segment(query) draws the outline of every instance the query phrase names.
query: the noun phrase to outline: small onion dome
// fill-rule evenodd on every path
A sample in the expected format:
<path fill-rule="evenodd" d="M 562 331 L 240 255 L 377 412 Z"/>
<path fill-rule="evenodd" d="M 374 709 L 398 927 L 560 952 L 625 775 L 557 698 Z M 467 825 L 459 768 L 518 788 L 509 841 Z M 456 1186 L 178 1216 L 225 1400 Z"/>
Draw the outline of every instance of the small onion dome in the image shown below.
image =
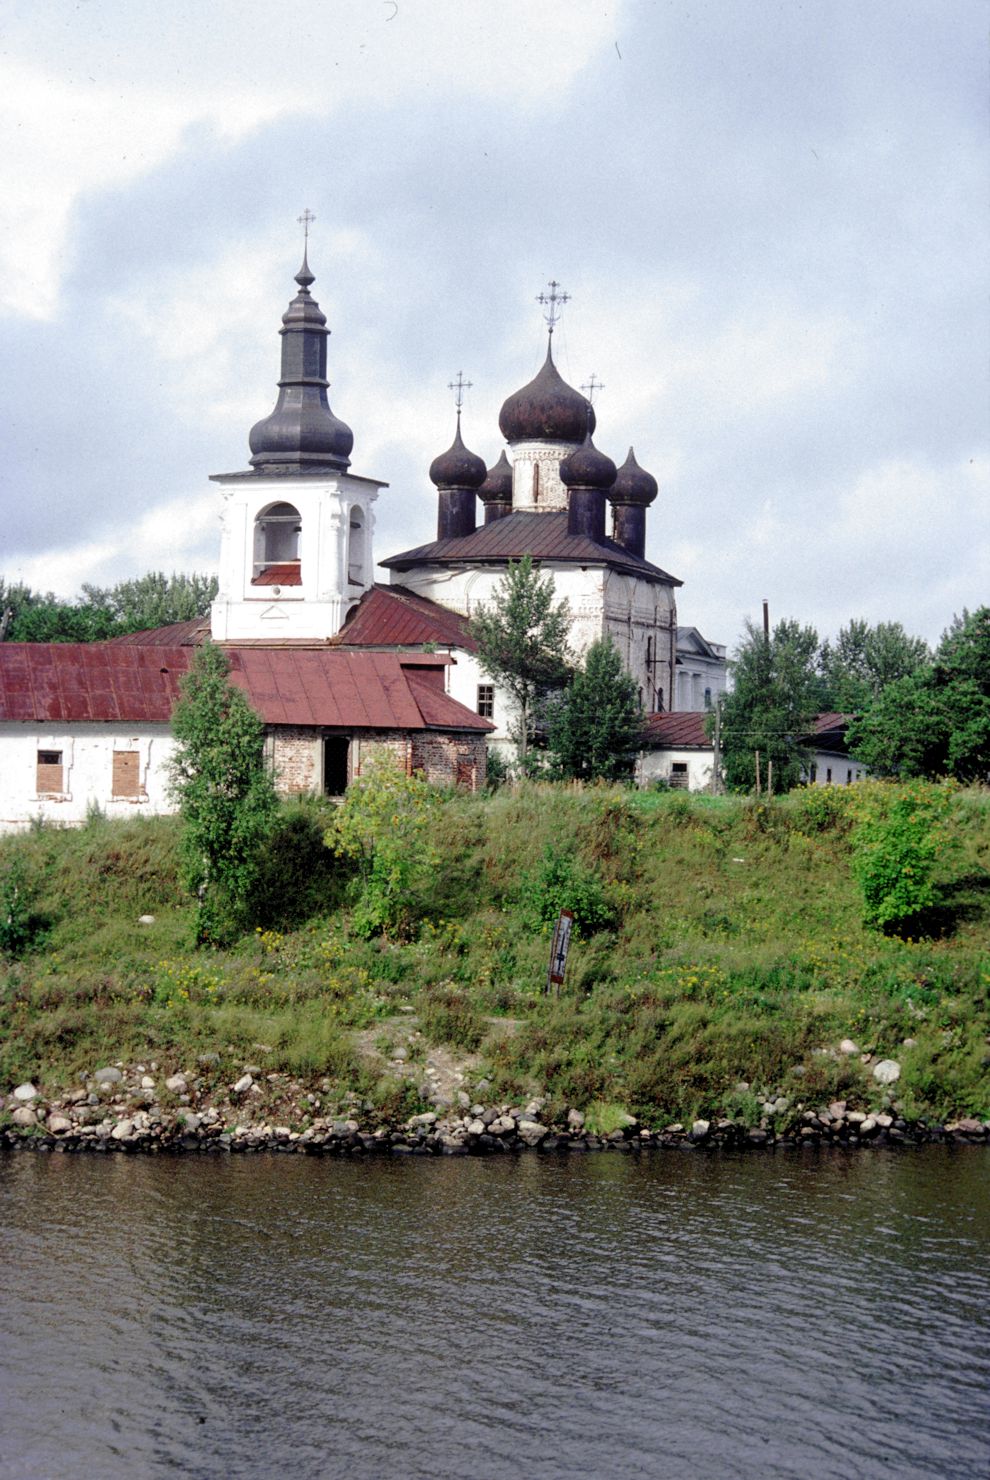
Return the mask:
<path fill-rule="evenodd" d="M 484 482 L 486 477 L 485 463 L 481 458 L 466 448 L 461 438 L 459 415 L 454 442 L 448 450 L 434 459 L 429 470 L 429 478 L 437 488 L 461 488 L 477 490 Z"/>
<path fill-rule="evenodd" d="M 478 489 L 478 496 L 484 504 L 504 504 L 511 503 L 513 488 L 513 472 L 504 449 L 494 467 L 488 470 L 486 478 Z"/>
<path fill-rule="evenodd" d="M 504 402 L 499 415 L 499 427 L 509 445 L 523 441 L 582 442 L 587 432 L 594 431 L 596 423 L 595 415 L 590 403 L 580 392 L 567 385 L 558 372 L 548 348 L 546 361 L 536 377 Z"/>
<path fill-rule="evenodd" d="M 658 483 L 655 477 L 641 468 L 637 462 L 631 446 L 626 459 L 619 469 L 609 495 L 612 504 L 621 504 L 647 506 L 654 501 L 658 493 Z"/>
<path fill-rule="evenodd" d="M 610 491 L 616 479 L 617 474 L 614 462 L 594 446 L 589 430 L 582 445 L 560 463 L 559 472 L 562 483 L 569 489 L 586 488 Z"/>

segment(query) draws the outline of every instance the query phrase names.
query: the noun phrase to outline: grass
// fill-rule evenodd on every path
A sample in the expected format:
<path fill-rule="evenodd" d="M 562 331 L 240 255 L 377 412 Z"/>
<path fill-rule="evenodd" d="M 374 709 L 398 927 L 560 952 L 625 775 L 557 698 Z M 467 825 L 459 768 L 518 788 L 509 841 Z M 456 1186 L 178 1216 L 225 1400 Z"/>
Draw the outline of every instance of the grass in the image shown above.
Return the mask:
<path fill-rule="evenodd" d="M 722 1112 L 752 1124 L 764 1096 L 779 1092 L 798 1105 L 840 1097 L 867 1110 L 883 1102 L 867 1064 L 836 1051 L 841 1038 L 903 1066 L 893 1097 L 907 1116 L 990 1115 L 990 794 L 979 789 L 954 795 L 937 932 L 911 941 L 866 930 L 850 868 L 850 802 L 839 793 L 799 793 L 768 806 L 739 799 L 531 785 L 486 797 L 450 797 L 435 813 L 429 847 L 441 861 L 408 939 L 362 940 L 351 931 L 352 885 L 340 867 L 313 854 L 312 832 L 295 812 L 266 865 L 261 926 L 224 951 L 194 951 L 192 911 L 178 884 L 178 821 L 93 822 L 77 830 L 42 829 L 0 840 L 0 883 L 15 876 L 26 933 L 19 958 L 0 961 L 0 1092 L 29 1077 L 55 1088 L 106 1062 L 152 1059 L 176 1068 L 215 1053 L 224 1065 L 262 1059 L 265 1068 L 355 1091 L 398 1114 L 416 1102 L 409 1080 L 383 1076 L 383 1055 L 367 1050 L 402 1013 L 420 1026 L 424 1045 L 477 1056 L 492 1098 L 549 1097 L 554 1106 L 574 1105 L 613 1130 L 628 1112 L 654 1125 Z M 553 889 L 565 873 L 607 905 L 573 941 L 565 987 L 558 997 L 543 994 L 550 935 L 539 893 L 549 876 L 540 861 L 552 856 Z"/>

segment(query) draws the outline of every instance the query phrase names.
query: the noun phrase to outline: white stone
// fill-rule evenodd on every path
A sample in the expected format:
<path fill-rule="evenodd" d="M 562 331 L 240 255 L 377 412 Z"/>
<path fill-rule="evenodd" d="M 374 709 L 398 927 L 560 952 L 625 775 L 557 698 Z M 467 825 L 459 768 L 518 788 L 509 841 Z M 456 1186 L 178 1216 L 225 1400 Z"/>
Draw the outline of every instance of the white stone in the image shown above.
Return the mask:
<path fill-rule="evenodd" d="M 839 1051 L 845 1055 L 854 1055 L 860 1052 L 858 1045 L 852 1040 L 848 1038 L 844 1038 L 839 1045 Z"/>
<path fill-rule="evenodd" d="M 13 1092 L 13 1096 L 15 1100 L 21 1103 L 28 1103 L 37 1097 L 37 1089 L 32 1083 L 26 1082 L 16 1087 Z"/>
<path fill-rule="evenodd" d="M 523 1119 L 518 1122 L 518 1132 L 524 1143 L 530 1146 L 537 1146 L 549 1132 L 547 1127 L 533 1120 Z"/>
<path fill-rule="evenodd" d="M 13 1111 L 12 1116 L 13 1123 L 18 1126 L 24 1128 L 30 1127 L 37 1124 L 37 1116 L 34 1110 L 25 1105 L 21 1105 Z"/>
<path fill-rule="evenodd" d="M 149 1075 L 144 1075 L 141 1080 L 141 1087 L 144 1089 L 155 1089 L 155 1081 L 153 1077 Z"/>
<path fill-rule="evenodd" d="M 169 1091 L 177 1094 L 181 1094 L 187 1091 L 187 1082 L 184 1075 L 178 1073 L 167 1077 L 165 1083 L 166 1087 Z M 152 1079 L 151 1087 L 155 1086 Z"/>
<path fill-rule="evenodd" d="M 47 1124 L 47 1130 L 53 1134 L 63 1134 L 73 1128 L 73 1124 L 71 1120 L 62 1114 L 54 1113 L 48 1117 Z"/>
<path fill-rule="evenodd" d="M 138 923 L 146 926 L 154 924 L 156 917 L 151 914 L 144 914 L 138 917 Z"/>
<path fill-rule="evenodd" d="M 709 1120 L 699 1119 L 693 1123 L 691 1131 L 691 1138 L 694 1140 L 703 1140 L 709 1134 L 710 1124 Z"/>
<path fill-rule="evenodd" d="M 243 1074 L 231 1088 L 233 1093 L 238 1094 L 244 1094 L 252 1088 L 254 1080 L 250 1074 Z"/>
<path fill-rule="evenodd" d="M 894 1083 L 900 1078 L 901 1068 L 897 1061 L 886 1059 L 877 1063 L 873 1068 L 873 1077 L 879 1084 L 886 1085 Z"/>
<path fill-rule="evenodd" d="M 120 1141 L 126 1140 L 133 1136 L 135 1128 L 133 1120 L 126 1118 L 122 1120 L 112 1129 L 111 1134 L 112 1139 Z"/>

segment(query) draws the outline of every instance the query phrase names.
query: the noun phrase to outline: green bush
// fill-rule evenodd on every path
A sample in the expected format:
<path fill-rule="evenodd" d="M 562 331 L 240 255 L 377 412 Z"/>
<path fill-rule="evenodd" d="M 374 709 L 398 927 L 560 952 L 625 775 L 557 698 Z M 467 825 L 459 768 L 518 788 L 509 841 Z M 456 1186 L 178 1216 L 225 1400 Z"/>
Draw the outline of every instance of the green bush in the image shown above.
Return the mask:
<path fill-rule="evenodd" d="M 561 912 L 566 909 L 573 913 L 575 931 L 586 934 L 611 928 L 614 922 L 614 912 L 607 900 L 597 875 L 591 869 L 549 844 L 538 871 L 524 875 L 521 890 L 521 900 L 531 927 L 538 929 L 554 926 Z"/>
<path fill-rule="evenodd" d="M 853 835 L 852 871 L 863 895 L 864 923 L 883 932 L 902 935 L 920 932 L 925 917 L 940 901 L 940 891 L 934 875 L 946 842 L 944 825 L 950 806 L 949 789 L 921 781 L 890 790 L 873 790 Z"/>

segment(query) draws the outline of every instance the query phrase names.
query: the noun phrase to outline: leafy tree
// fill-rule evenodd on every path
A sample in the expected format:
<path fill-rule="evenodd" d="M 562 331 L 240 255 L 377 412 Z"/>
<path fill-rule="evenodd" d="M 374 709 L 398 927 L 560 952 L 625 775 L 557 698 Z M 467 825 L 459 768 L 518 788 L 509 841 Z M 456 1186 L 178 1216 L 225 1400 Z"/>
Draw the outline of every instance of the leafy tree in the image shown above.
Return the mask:
<path fill-rule="evenodd" d="M 106 588 L 83 585 L 83 596 L 74 601 L 62 601 L 52 593 L 40 594 L 18 582 L 10 586 L 0 578 L 0 639 L 27 642 L 90 642 L 182 621 L 206 614 L 217 588 L 215 576 L 153 573 Z"/>
<path fill-rule="evenodd" d="M 421 777 L 408 775 L 388 758 L 373 761 L 362 775 L 352 781 L 323 841 L 337 856 L 354 860 L 358 868 L 360 892 L 353 916 L 354 929 L 358 934 L 396 936 L 408 934 L 429 884 L 433 881 L 438 860 L 428 846 L 429 829 L 440 797 Z"/>
<path fill-rule="evenodd" d="M 222 650 L 208 642 L 197 650 L 172 716 L 172 731 L 179 745 L 171 763 L 171 789 L 184 821 L 182 848 L 187 886 L 198 898 L 197 941 L 201 944 L 222 944 L 247 923 L 247 906 L 258 875 L 261 857 L 277 811 L 277 799 L 265 759 L 263 725 L 241 692 L 229 682 L 229 666 Z"/>
<path fill-rule="evenodd" d="M 583 667 L 576 672 L 571 683 L 550 710 L 548 744 L 565 776 L 587 780 L 599 779 L 618 780 L 628 778 L 632 773 L 637 753 L 642 747 L 643 715 L 636 684 L 624 668 L 618 651 L 610 637 L 593 642 L 587 653 Z"/>
<path fill-rule="evenodd" d="M 845 713 L 863 710 L 888 684 L 918 671 L 930 661 L 929 651 L 923 639 L 908 636 L 900 622 L 880 623 L 872 627 L 862 619 L 854 619 L 840 631 L 834 644 L 828 640 L 822 645 L 818 665 L 824 687 L 823 702 L 825 706 Z"/>
<path fill-rule="evenodd" d="M 785 620 L 777 624 L 769 638 L 750 622 L 746 622 L 745 636 L 731 665 L 734 676 L 734 690 L 725 696 L 722 707 L 721 742 L 725 778 L 730 789 L 748 791 L 757 784 L 756 755 L 759 751 L 761 785 L 767 786 L 771 762 L 774 791 L 786 791 L 798 783 L 808 755 L 805 739 L 821 706 L 822 690 L 816 667 L 818 637 L 813 627 L 801 627 L 795 620 Z"/>
<path fill-rule="evenodd" d="M 568 641 L 570 615 L 566 600 L 555 604 L 553 579 L 549 574 L 541 576 L 528 555 L 517 563 L 510 562 L 490 605 L 480 604 L 469 627 L 478 646 L 480 665 L 489 676 L 509 693 L 519 715 L 515 734 L 520 756 L 524 761 L 533 732 L 535 704 L 544 694 L 564 686 L 570 673 Z"/>
<path fill-rule="evenodd" d="M 971 615 L 964 611 L 943 635 L 931 664 L 886 687 L 850 728 L 848 739 L 854 757 L 876 775 L 902 778 L 951 776 L 965 782 L 990 779 L 990 607 L 982 607 Z"/>

